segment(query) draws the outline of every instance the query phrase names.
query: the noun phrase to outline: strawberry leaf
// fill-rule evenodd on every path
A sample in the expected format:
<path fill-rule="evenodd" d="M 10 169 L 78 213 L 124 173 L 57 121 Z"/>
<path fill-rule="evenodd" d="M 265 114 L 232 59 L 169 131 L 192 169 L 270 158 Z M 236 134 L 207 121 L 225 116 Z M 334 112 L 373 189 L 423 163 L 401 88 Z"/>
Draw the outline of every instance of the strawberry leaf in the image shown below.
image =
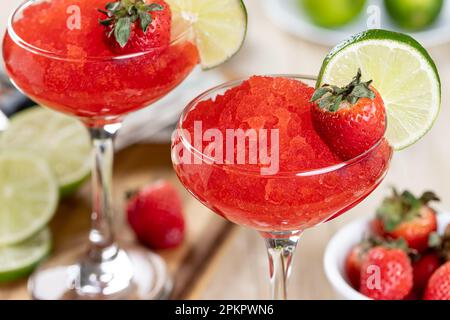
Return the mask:
<path fill-rule="evenodd" d="M 161 5 L 156 3 L 152 3 L 152 4 L 146 6 L 147 11 L 160 11 L 164 10 L 164 7 Z"/>
<path fill-rule="evenodd" d="M 311 99 L 310 98 L 310 102 L 314 102 L 322 98 L 325 94 L 333 92 L 332 91 L 332 89 L 328 86 L 324 86 L 319 88 L 314 92 L 314 93 Z"/>
<path fill-rule="evenodd" d="M 311 100 L 311 102 L 319 101 L 319 107 L 332 112 L 338 112 L 342 102 L 346 101 L 352 105 L 357 103 L 362 98 L 367 98 L 373 100 L 376 96 L 374 91 L 370 88 L 372 81 L 365 82 L 361 82 L 362 75 L 360 69 L 358 69 L 358 73 L 348 85 L 343 87 L 331 86 L 326 84 L 321 87 L 316 89 Z"/>
<path fill-rule="evenodd" d="M 99 19 L 100 24 L 106 27 L 106 31 L 109 38 L 113 33 L 116 40 L 123 49 L 131 37 L 131 25 L 139 20 L 139 25 L 145 34 L 146 33 L 150 24 L 152 23 L 152 16 L 149 12 L 156 11 L 161 11 L 165 9 L 162 5 L 154 3 L 147 5 L 144 0 L 122 0 L 119 1 L 107 3 L 105 7 L 106 10 L 98 9 L 102 14 L 106 15 L 106 19 Z"/>
<path fill-rule="evenodd" d="M 131 29 L 131 18 L 129 17 L 119 18 L 118 20 L 115 27 L 114 33 L 116 41 L 117 41 L 122 48 L 126 45 L 130 37 Z"/>
<path fill-rule="evenodd" d="M 140 24 L 141 22 L 141 27 L 144 33 L 146 33 L 148 28 L 152 21 L 152 19 L 151 15 L 146 12 L 140 12 L 139 14 Z"/>
<path fill-rule="evenodd" d="M 427 204 L 432 201 L 440 201 L 440 199 L 434 192 L 428 191 L 423 193 L 420 199 L 423 202 L 421 203 Z"/>

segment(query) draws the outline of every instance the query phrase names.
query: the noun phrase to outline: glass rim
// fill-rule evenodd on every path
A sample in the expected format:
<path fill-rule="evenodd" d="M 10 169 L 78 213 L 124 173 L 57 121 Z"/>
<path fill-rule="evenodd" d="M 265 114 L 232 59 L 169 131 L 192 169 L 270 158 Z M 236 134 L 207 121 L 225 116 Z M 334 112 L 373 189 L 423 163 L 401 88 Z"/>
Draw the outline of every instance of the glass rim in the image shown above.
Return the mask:
<path fill-rule="evenodd" d="M 149 50 L 135 53 L 112 56 L 91 56 L 80 58 L 75 58 L 67 57 L 67 55 L 53 52 L 40 48 L 29 43 L 23 39 L 15 32 L 13 24 L 14 19 L 17 15 L 28 7 L 36 3 L 36 0 L 25 0 L 15 9 L 8 19 L 7 28 L 5 36 L 9 35 L 13 42 L 24 49 L 32 53 L 57 60 L 72 62 L 89 61 L 106 61 L 121 60 L 139 57 L 158 51 L 165 49 L 177 43 L 192 31 L 192 23 L 188 23 L 186 29 L 181 32 L 174 37 L 167 46 L 156 47 Z"/>
<path fill-rule="evenodd" d="M 206 155 L 195 148 L 184 135 L 183 122 L 188 112 L 206 98 L 216 92 L 226 89 L 230 89 L 249 79 L 249 77 L 245 77 L 237 80 L 232 80 L 212 88 L 202 93 L 192 100 L 183 110 L 177 125 L 177 129 L 181 141 L 184 147 L 195 156 L 200 156 L 203 162 L 207 161 L 209 165 L 220 167 L 227 171 L 234 171 L 250 175 L 261 175 L 261 169 L 244 169 L 228 164 L 217 164 L 214 159 Z M 278 171 L 274 176 L 280 177 L 285 176 L 290 176 L 307 177 L 330 173 L 353 165 L 363 160 L 368 156 L 384 142 L 388 140 L 385 137 L 387 125 L 383 136 L 378 140 L 367 150 L 363 153 L 351 159 L 328 166 L 309 170 L 303 170 L 297 171 L 293 170 L 283 171 Z M 260 76 L 271 77 L 279 77 L 297 80 L 298 81 L 312 81 L 317 82 L 317 76 L 294 74 L 267 74 Z M 269 178 L 271 175 L 267 175 Z"/>

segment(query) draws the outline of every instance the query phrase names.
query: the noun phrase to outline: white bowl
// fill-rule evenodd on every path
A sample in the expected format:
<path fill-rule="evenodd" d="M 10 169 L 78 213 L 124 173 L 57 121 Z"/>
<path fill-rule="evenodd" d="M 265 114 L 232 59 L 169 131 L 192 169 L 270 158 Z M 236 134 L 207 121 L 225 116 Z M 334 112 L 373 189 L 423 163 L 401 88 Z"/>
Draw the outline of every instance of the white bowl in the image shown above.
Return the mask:
<path fill-rule="evenodd" d="M 368 218 L 365 218 L 352 222 L 337 232 L 327 245 L 324 256 L 324 267 L 325 273 L 328 279 L 336 293 L 337 298 L 348 300 L 370 300 L 369 298 L 361 294 L 350 285 L 346 276 L 344 266 L 347 255 L 354 245 L 360 242 L 363 237 L 369 230 L 369 223 L 372 217 Z M 439 232 L 443 233 L 444 229 L 450 222 L 450 213 L 441 211 L 437 216 L 438 220 Z"/>

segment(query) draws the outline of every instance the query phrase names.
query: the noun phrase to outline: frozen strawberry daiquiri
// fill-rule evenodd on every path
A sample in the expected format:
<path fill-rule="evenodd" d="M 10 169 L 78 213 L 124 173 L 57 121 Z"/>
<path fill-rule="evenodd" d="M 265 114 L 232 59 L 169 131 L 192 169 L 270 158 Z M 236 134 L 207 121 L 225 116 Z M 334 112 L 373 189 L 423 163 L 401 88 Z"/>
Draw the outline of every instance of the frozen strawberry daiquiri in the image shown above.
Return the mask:
<path fill-rule="evenodd" d="M 317 91 L 303 82 L 303 78 L 267 77 L 255 76 L 242 82 L 227 84 L 206 93 L 189 105 L 182 116 L 173 141 L 172 155 L 176 172 L 187 189 L 209 208 L 234 223 L 257 230 L 264 236 L 270 257 L 272 290 L 272 297 L 276 299 L 287 299 L 286 282 L 294 250 L 302 231 L 343 213 L 361 201 L 377 187 L 387 172 L 393 151 L 384 136 L 386 116 L 382 99 L 359 75 L 348 86 L 335 91 L 327 87 Z M 365 91 L 360 97 L 354 97 L 354 89 Z M 330 135 L 331 129 L 335 131 L 335 138 Z M 320 99 L 319 105 L 310 101 Z M 348 143 L 347 149 L 342 147 L 342 143 Z M 225 143 L 216 143 L 223 137 Z M 369 144 L 364 140 L 369 135 Z"/>
<path fill-rule="evenodd" d="M 11 17 L 3 44 L 3 54 L 7 72 L 16 86 L 35 101 L 47 107 L 78 117 L 89 128 L 94 148 L 92 179 L 92 228 L 89 235 L 90 246 L 87 254 L 69 266 L 57 267 L 49 265 L 41 267 L 30 279 L 30 288 L 32 296 L 37 299 L 110 299 L 120 298 L 159 299 L 167 297 L 171 289 L 171 284 L 164 262 L 156 255 L 136 247 L 121 250 L 114 239 L 111 191 L 113 152 L 113 139 L 120 127 L 123 116 L 130 112 L 146 107 L 167 94 L 186 78 L 197 64 L 210 68 L 216 66 L 229 59 L 241 47 L 246 31 L 246 11 L 240 0 L 225 0 L 218 3 L 193 0 L 120 0 L 113 2 L 102 0 L 31 0 L 21 5 Z M 218 49 L 210 44 L 220 37 L 225 44 Z M 216 22 L 211 28 L 211 19 Z M 223 5 L 228 9 L 223 13 Z"/>
<path fill-rule="evenodd" d="M 201 201 L 213 210 L 233 222 L 265 233 L 302 231 L 346 211 L 363 199 L 379 184 L 386 173 L 392 154 L 392 149 L 384 138 L 385 122 L 384 106 L 379 102 L 359 100 L 359 105 L 373 106 L 372 110 L 366 110 L 366 118 L 359 115 L 358 108 L 352 109 L 355 114 L 344 114 L 340 119 L 341 111 L 334 114 L 319 109 L 311 100 L 315 89 L 294 78 L 253 77 L 229 89 L 222 95 L 214 96 L 219 91 L 211 92 L 189 107 L 180 123 L 181 127 L 174 146 L 175 169 L 183 184 Z M 274 147 L 277 142 L 279 157 L 269 153 L 270 160 L 279 164 L 268 164 L 275 170 L 264 175 L 260 169 L 269 169 L 265 164 L 231 164 L 230 159 L 225 159 L 222 164 L 205 160 L 200 163 L 194 161 L 201 153 L 188 146 L 195 135 L 195 125 L 201 122 L 204 133 L 216 127 L 225 138 L 227 130 L 244 129 L 247 133 L 253 130 L 258 133 L 262 130 L 279 132 L 279 141 L 269 141 L 269 151 L 276 152 Z M 332 144 L 327 144 L 322 137 L 322 133 L 328 134 L 325 124 L 331 121 L 313 115 L 317 113 L 324 117 L 329 114 L 335 121 L 330 129 L 335 130 L 335 140 L 348 138 L 348 149 L 342 151 Z M 361 132 L 340 132 L 349 123 L 348 131 L 357 123 L 351 119 L 361 119 L 360 126 L 366 125 L 364 133 L 371 133 L 372 142 L 353 154 L 358 145 L 357 140 Z M 248 158 L 251 153 L 251 134 L 245 138 L 245 152 Z M 213 142 L 203 139 L 202 150 L 211 149 Z M 232 152 L 237 155 L 239 146 L 236 137 Z M 342 159 L 345 152 L 352 157 Z M 383 109 L 378 111 L 377 104 Z"/>
<path fill-rule="evenodd" d="M 265 239 L 269 260 L 272 294 L 273 299 L 287 299 L 287 284 L 294 252 L 302 231 L 338 216 L 362 201 L 380 184 L 387 172 L 394 150 L 401 150 L 415 143 L 430 130 L 440 110 L 441 96 L 440 78 L 433 60 L 422 46 L 409 36 L 384 30 L 370 30 L 359 33 L 337 45 L 325 59 L 316 82 L 314 77 L 289 76 L 271 77 L 254 76 L 247 80 L 228 83 L 205 92 L 189 104 L 182 115 L 173 138 L 172 157 L 177 174 L 187 189 L 214 212 L 233 222 L 259 231 Z"/>
<path fill-rule="evenodd" d="M 150 22 L 145 28 L 146 34 L 138 23 L 129 24 L 130 34 L 129 38 L 123 48 L 113 33 L 119 27 L 113 25 L 116 15 L 105 7 L 106 2 L 102 0 L 53 0 L 32 2 L 21 10 L 21 15 L 16 18 L 4 41 L 3 53 L 7 70 L 16 85 L 35 101 L 52 108 L 81 118 L 94 126 L 96 121 L 116 121 L 121 115 L 144 107 L 166 95 L 187 76 L 199 61 L 198 51 L 192 40 L 192 33 L 187 29 L 173 35 L 171 31 L 172 18 L 170 8 L 163 0 L 153 1 L 144 11 Z"/>

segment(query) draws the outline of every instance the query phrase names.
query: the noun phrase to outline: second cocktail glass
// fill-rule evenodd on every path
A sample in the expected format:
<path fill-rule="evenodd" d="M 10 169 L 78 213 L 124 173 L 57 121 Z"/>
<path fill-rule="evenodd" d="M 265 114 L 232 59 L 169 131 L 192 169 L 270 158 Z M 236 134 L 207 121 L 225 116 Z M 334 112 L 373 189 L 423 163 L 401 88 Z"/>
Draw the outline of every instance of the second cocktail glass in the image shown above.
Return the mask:
<path fill-rule="evenodd" d="M 112 194 L 113 140 L 121 126 L 123 118 L 127 113 L 146 107 L 166 95 L 188 76 L 199 61 L 198 51 L 194 43 L 191 27 L 187 23 L 166 45 L 141 52 L 125 55 L 96 56 L 87 54 L 83 49 L 96 50 L 102 46 L 100 33 L 104 30 L 98 24 L 98 9 L 105 5 L 105 1 L 49 1 L 31 0 L 21 5 L 11 17 L 3 44 L 3 54 L 7 71 L 14 84 L 28 96 L 42 105 L 79 118 L 87 127 L 92 138 L 93 148 L 92 199 L 93 210 L 88 252 L 70 266 L 42 266 L 31 278 L 29 284 L 32 295 L 37 299 L 104 299 L 125 298 L 158 299 L 166 296 L 170 288 L 170 282 L 164 262 L 156 255 L 138 248 L 121 249 L 114 238 Z M 61 34 L 67 19 L 66 11 L 80 14 L 81 24 L 66 34 Z M 28 28 L 40 28 L 47 23 L 56 26 L 57 30 L 34 30 Z M 76 46 L 77 41 L 83 41 L 86 47 Z M 62 41 L 70 41 L 66 48 Z M 93 28 L 86 32 L 80 28 Z"/>
<path fill-rule="evenodd" d="M 188 191 L 211 210 L 232 222 L 258 231 L 263 237 L 267 247 L 273 299 L 287 299 L 287 283 L 291 268 L 293 256 L 298 242 L 303 231 L 343 214 L 368 196 L 381 182 L 387 173 L 393 151 L 385 138 L 380 139 L 368 150 L 356 158 L 327 167 L 305 171 L 281 171 L 274 174 L 264 175 L 258 170 L 252 170 L 252 167 L 225 163 L 219 164 L 212 158 L 210 153 L 199 149 L 194 139 L 202 139 L 198 137 L 192 138 L 191 133 L 185 126 L 185 120 L 205 101 L 224 100 L 220 96 L 225 92 L 242 84 L 242 80 L 228 83 L 205 92 L 189 104 L 182 115 L 173 138 L 172 157 L 177 175 Z M 315 82 L 313 77 L 282 75 L 278 77 L 304 82 L 314 87 Z M 193 160 L 186 163 L 185 159 Z M 199 118 L 198 121 L 207 120 Z"/>

